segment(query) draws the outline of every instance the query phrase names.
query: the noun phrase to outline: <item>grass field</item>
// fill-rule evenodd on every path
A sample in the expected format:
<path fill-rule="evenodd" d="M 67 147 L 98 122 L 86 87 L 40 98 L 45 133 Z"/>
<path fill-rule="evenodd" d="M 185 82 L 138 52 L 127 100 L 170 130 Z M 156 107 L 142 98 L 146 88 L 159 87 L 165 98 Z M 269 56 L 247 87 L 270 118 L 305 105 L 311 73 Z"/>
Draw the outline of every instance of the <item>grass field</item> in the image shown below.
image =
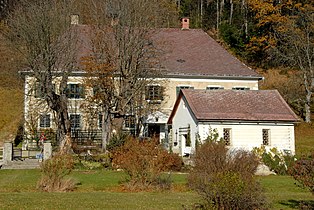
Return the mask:
<path fill-rule="evenodd" d="M 123 172 L 107 171 L 74 171 L 71 176 L 79 183 L 78 187 L 74 192 L 64 193 L 44 193 L 36 191 L 36 183 L 40 176 L 39 170 L 0 170 L 0 209 L 183 209 L 183 206 L 191 207 L 194 203 L 198 203 L 200 199 L 196 193 L 189 191 L 186 187 L 185 174 L 176 174 L 173 176 L 174 186 L 171 191 L 157 192 L 143 192 L 133 193 L 121 191 L 119 184 L 123 177 Z M 258 177 L 265 190 L 266 195 L 271 203 L 271 209 L 296 209 L 301 201 L 311 202 L 314 197 L 307 191 L 296 186 L 292 178 L 285 176 L 270 176 L 266 177 Z"/>

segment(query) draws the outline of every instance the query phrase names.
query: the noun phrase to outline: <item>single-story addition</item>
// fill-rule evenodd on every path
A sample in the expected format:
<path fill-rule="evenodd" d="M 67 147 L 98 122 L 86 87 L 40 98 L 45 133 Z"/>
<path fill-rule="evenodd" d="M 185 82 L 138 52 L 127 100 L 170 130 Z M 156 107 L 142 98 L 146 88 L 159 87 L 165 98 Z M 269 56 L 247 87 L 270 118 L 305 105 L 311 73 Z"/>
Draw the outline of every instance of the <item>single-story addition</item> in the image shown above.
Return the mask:
<path fill-rule="evenodd" d="M 247 150 L 251 150 L 255 147 L 259 147 L 263 144 L 266 148 L 271 148 L 275 147 L 280 151 L 293 154 L 295 153 L 295 146 L 294 125 L 300 120 L 297 116 L 291 109 L 281 96 L 277 90 L 199 90 L 185 89 L 180 92 L 168 121 L 170 125 L 173 144 L 172 151 L 178 153 L 183 156 L 189 155 L 195 151 L 196 141 L 204 141 L 213 130 L 218 131 L 219 139 L 223 138 L 226 144 L 232 148 L 239 148 Z"/>

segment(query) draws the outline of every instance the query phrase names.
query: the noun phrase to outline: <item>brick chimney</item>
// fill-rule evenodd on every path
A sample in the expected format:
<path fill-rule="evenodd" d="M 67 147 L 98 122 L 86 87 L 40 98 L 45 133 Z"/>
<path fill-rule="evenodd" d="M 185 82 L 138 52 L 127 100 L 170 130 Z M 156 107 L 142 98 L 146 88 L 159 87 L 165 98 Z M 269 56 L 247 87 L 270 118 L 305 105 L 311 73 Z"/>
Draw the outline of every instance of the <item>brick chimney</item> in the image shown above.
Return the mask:
<path fill-rule="evenodd" d="M 79 15 L 75 14 L 74 14 L 72 15 L 71 16 L 71 25 L 78 25 L 79 23 Z"/>
<path fill-rule="evenodd" d="M 182 18 L 182 28 L 180 29 L 185 30 L 189 30 L 189 18 Z"/>

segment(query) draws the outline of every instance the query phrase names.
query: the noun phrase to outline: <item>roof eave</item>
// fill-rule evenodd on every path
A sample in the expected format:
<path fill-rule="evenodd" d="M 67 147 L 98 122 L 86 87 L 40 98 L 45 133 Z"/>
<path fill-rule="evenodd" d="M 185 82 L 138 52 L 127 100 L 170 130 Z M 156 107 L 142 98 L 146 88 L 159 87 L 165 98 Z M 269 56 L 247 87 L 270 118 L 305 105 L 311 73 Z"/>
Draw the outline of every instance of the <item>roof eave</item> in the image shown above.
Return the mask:
<path fill-rule="evenodd" d="M 169 73 L 164 75 L 165 78 L 181 78 L 198 79 L 218 79 L 235 80 L 240 80 L 238 79 L 245 80 L 262 80 L 265 78 L 261 76 L 252 76 L 234 75 L 209 75 L 191 74 L 177 74 Z"/>
<path fill-rule="evenodd" d="M 298 119 L 294 120 L 254 120 L 236 119 L 204 119 L 198 118 L 197 120 L 200 122 L 226 122 L 230 123 L 234 122 L 239 123 L 275 123 L 275 124 L 279 123 L 283 123 L 296 124 L 302 122 Z"/>

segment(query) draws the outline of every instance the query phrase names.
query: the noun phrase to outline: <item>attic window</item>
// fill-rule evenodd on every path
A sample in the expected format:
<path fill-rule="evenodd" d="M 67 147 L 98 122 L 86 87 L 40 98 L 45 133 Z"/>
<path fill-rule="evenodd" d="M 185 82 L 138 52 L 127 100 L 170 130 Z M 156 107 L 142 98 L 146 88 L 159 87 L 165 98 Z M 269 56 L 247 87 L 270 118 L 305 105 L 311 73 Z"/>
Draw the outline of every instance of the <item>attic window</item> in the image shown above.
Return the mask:
<path fill-rule="evenodd" d="M 181 86 L 177 86 L 176 89 L 176 96 L 178 97 L 179 94 L 181 89 L 194 89 L 194 87 L 189 85 L 179 85 Z"/>
<path fill-rule="evenodd" d="M 224 89 L 224 87 L 220 86 L 208 86 L 207 85 L 206 90 L 215 90 Z"/>
<path fill-rule="evenodd" d="M 246 87 L 233 87 L 232 90 L 250 90 L 250 88 Z"/>

